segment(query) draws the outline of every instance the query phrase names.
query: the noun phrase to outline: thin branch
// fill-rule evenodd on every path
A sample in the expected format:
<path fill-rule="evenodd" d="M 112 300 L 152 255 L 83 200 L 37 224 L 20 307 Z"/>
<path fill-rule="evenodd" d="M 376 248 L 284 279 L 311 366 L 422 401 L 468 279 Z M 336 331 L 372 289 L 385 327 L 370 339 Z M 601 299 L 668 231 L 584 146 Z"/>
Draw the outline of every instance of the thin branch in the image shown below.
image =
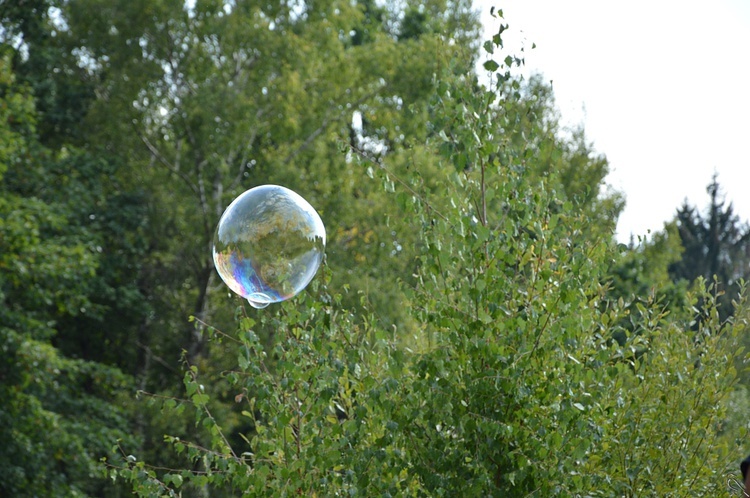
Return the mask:
<path fill-rule="evenodd" d="M 371 156 L 365 151 L 350 144 L 347 144 L 351 151 L 361 158 L 366 160 L 374 164 L 384 171 L 388 175 L 394 179 L 414 196 L 420 199 L 420 200 L 429 210 L 433 212 L 452 227 L 453 225 L 448 218 L 430 204 L 426 199 L 413 189 L 410 185 L 388 169 L 380 158 L 375 158 Z"/>
<path fill-rule="evenodd" d="M 159 356 L 154 354 L 150 347 L 145 345 L 139 341 L 136 341 L 136 345 L 145 351 L 149 356 L 155 360 L 160 364 L 172 372 L 177 374 L 177 370 L 165 360 Z"/>
<path fill-rule="evenodd" d="M 483 159 L 480 160 L 481 176 L 481 187 L 480 185 L 481 193 L 481 219 L 482 225 L 486 227 L 488 222 L 487 215 L 486 191 L 485 176 L 485 172 L 486 166 Z"/>
<path fill-rule="evenodd" d="M 336 116 L 332 117 L 329 111 L 320 126 L 309 135 L 302 144 L 293 151 L 289 153 L 285 159 L 285 163 L 291 162 L 295 157 L 309 146 L 321 133 L 325 131 L 332 122 L 336 122 L 344 118 L 349 113 L 349 108 L 345 107 L 345 109 Z M 385 86 L 380 85 L 370 92 L 369 92 L 361 97 L 356 101 L 352 103 L 351 108 L 355 109 L 361 104 L 377 95 Z"/>
<path fill-rule="evenodd" d="M 309 146 L 315 138 L 316 138 L 324 131 L 325 131 L 332 120 L 330 116 L 326 116 L 321 125 L 308 136 L 302 144 L 293 151 L 288 154 L 284 161 L 286 165 L 291 162 L 295 157 Z M 344 116 L 339 116 L 338 119 L 339 119 Z"/>
<path fill-rule="evenodd" d="M 239 462 L 242 462 L 236 455 L 232 447 L 221 428 L 211 413 L 206 403 L 202 404 L 202 408 L 205 413 L 208 417 L 213 423 L 216 428 L 219 435 L 234 459 Z M 197 375 L 193 370 L 189 369 L 188 371 L 190 374 L 192 381 L 197 383 L 198 379 Z M 206 451 L 210 451 L 211 450 L 203 449 Z"/>
<path fill-rule="evenodd" d="M 238 344 L 242 344 L 242 342 L 235 338 L 208 324 L 204 321 L 197 317 L 193 317 L 194 321 L 200 324 L 206 328 L 220 335 L 225 338 L 230 340 Z"/>
<path fill-rule="evenodd" d="M 193 183 L 191 181 L 188 176 L 183 173 L 165 158 L 159 151 L 148 139 L 144 134 L 138 132 L 139 136 L 154 158 L 158 159 L 158 162 L 173 174 L 179 177 L 189 187 L 192 192 L 198 196 L 201 196 L 198 187 Z"/>
<path fill-rule="evenodd" d="M 204 173 L 203 175 L 204 166 L 209 162 L 205 159 L 196 160 L 196 173 L 198 180 L 198 189 L 200 205 L 203 217 L 204 232 L 208 241 L 211 239 L 212 232 L 209 220 L 209 211 L 208 200 L 206 196 L 204 181 Z"/>
<path fill-rule="evenodd" d="M 244 152 L 240 160 L 240 166 L 237 174 L 230 184 L 229 189 L 231 190 L 237 187 L 242 179 L 244 173 L 246 169 L 246 163 L 248 158 L 249 152 L 259 133 L 259 127 L 254 127 L 251 135 L 246 143 L 250 144 L 250 147 L 243 147 Z M 261 108 L 256 112 L 255 119 L 256 123 L 264 115 L 267 109 L 265 108 Z"/>

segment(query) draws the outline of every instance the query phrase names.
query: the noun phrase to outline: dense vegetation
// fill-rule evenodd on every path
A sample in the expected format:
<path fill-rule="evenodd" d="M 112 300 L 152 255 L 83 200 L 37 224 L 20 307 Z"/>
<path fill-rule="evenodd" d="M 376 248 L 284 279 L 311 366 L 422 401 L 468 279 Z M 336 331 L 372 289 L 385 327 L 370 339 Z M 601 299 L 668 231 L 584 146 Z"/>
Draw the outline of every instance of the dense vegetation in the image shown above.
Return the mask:
<path fill-rule="evenodd" d="M 750 231 L 725 204 L 716 178 L 709 186 L 710 205 L 705 214 L 686 204 L 664 231 L 637 245 L 617 245 L 612 234 L 624 199 L 603 187 L 608 161 L 591 148 L 582 129 L 562 133 L 551 89 L 538 76 L 525 82 L 511 73 L 524 60 L 503 50 L 501 12 L 492 40 L 480 40 L 476 17 L 466 0 L 245 2 L 161 0 L 34 0 L 0 5 L 0 441 L 0 494 L 7 496 L 213 496 L 723 496 L 746 446 L 744 349 L 748 308 L 744 295 Z M 210 245 L 217 219 L 236 194 L 262 183 L 286 184 L 318 209 L 328 229 L 327 260 L 308 290 L 289 302 L 256 311 L 229 293 L 213 270 Z M 490 81 L 481 86 L 473 69 L 479 56 Z"/>

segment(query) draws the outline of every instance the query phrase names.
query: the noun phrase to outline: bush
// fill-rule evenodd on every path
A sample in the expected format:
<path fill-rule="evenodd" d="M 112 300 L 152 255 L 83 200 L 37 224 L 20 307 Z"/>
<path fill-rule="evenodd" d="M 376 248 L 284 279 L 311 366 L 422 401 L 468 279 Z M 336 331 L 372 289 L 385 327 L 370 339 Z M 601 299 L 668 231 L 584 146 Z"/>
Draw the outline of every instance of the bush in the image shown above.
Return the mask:
<path fill-rule="evenodd" d="M 164 411 L 191 409 L 207 436 L 207 445 L 167 436 L 175 451 L 188 457 L 189 468 L 169 470 L 149 466 L 131 455 L 110 467 L 110 476 L 130 479 L 138 494 L 176 496 L 181 492 L 257 496 L 649 496 L 720 495 L 727 492 L 726 476 L 734 471 L 733 435 L 724 433 L 727 405 L 738 377 L 734 366 L 741 353 L 739 338 L 746 329 L 747 306 L 743 297 L 736 305 L 735 317 L 721 323 L 710 285 L 689 296 L 685 312 L 670 314 L 659 300 L 612 298 L 609 274 L 620 256 L 609 232 L 590 226 L 590 211 L 555 192 L 554 179 L 531 174 L 535 151 L 493 138 L 498 129 L 510 125 L 502 107 L 515 98 L 501 75 L 499 87 L 480 92 L 470 79 L 440 86 L 434 109 L 446 125 L 433 137 L 450 170 L 433 195 L 422 190 L 419 175 L 398 179 L 381 163 L 380 176 L 423 227 L 416 287 L 407 290 L 406 306 L 418 332 L 403 338 L 397 330 L 383 330 L 371 316 L 353 316 L 341 308 L 339 295 L 328 296 L 329 268 L 305 296 L 250 317 L 241 306 L 235 336 L 209 330 L 214 340 L 230 341 L 238 351 L 237 366 L 223 374 L 234 395 L 240 419 L 230 429 L 217 420 L 197 366 L 189 364 L 185 375 L 186 399 L 165 401 Z M 271 337 L 261 339 L 255 330 L 275 330 Z"/>

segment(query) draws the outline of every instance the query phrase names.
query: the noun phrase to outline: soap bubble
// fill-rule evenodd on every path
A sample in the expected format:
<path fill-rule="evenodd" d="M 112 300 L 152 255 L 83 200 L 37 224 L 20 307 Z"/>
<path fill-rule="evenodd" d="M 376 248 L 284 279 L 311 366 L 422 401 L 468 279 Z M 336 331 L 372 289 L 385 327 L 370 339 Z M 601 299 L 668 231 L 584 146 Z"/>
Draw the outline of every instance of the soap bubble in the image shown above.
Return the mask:
<path fill-rule="evenodd" d="M 304 289 L 312 279 L 323 259 L 326 237 L 325 228 L 318 214 L 308 202 L 296 193 L 284 187 L 273 185 L 262 185 L 244 192 L 231 203 L 221 217 L 213 240 L 213 258 L 215 266 L 222 279 L 231 290 L 243 297 L 255 308 L 265 308 L 268 304 L 289 299 Z"/>

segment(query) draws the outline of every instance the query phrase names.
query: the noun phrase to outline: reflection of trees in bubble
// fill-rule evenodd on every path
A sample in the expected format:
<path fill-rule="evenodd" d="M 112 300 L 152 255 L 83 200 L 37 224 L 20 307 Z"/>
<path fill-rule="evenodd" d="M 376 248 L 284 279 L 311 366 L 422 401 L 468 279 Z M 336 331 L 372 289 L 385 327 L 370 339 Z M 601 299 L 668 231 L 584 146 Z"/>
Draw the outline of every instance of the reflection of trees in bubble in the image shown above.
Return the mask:
<path fill-rule="evenodd" d="M 322 237 L 314 237 L 310 229 L 304 229 L 305 224 L 301 216 L 274 216 L 274 229 L 268 231 L 266 236 L 261 237 L 252 241 L 248 250 L 253 254 L 252 258 L 260 270 L 260 276 L 265 283 L 286 295 L 294 293 L 299 286 L 307 282 L 306 275 L 311 264 L 317 270 L 317 261 L 309 254 L 322 253 Z"/>
<path fill-rule="evenodd" d="M 302 198 L 282 187 L 274 186 L 262 186 L 247 192 L 228 208 L 219 224 L 216 237 L 216 250 L 231 253 L 238 258 L 230 276 L 235 282 L 227 284 L 232 288 L 239 286 L 248 293 L 258 292 L 274 294 L 274 301 L 286 299 L 296 294 L 305 287 L 314 276 L 322 259 L 325 246 L 325 229 L 316 212 Z"/>

